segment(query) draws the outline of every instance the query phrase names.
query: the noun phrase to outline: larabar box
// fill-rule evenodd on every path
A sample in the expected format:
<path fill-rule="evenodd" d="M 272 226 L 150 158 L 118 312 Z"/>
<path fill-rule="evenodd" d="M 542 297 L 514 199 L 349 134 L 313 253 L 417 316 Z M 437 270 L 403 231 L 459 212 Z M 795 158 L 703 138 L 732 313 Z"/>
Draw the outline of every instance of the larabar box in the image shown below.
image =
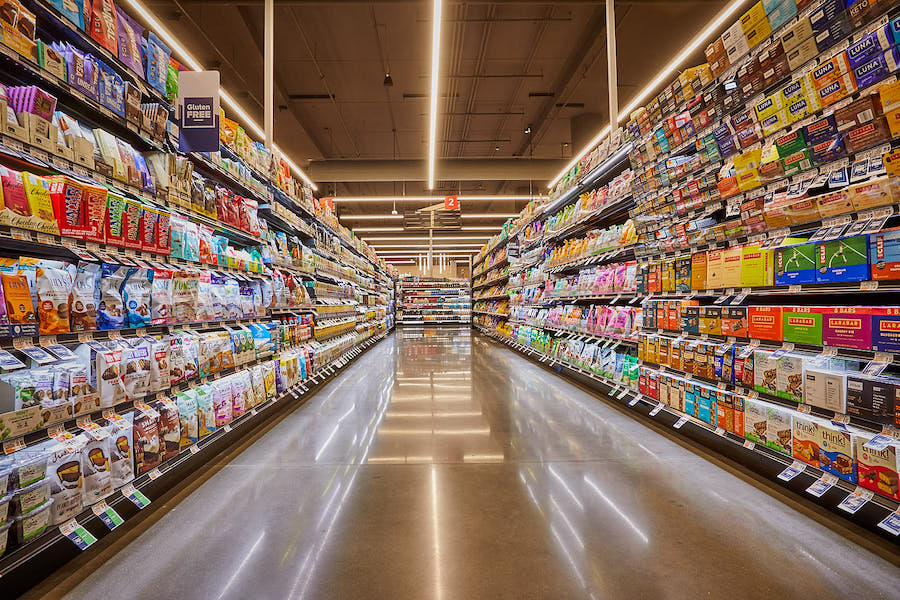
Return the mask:
<path fill-rule="evenodd" d="M 822 345 L 822 313 L 824 309 L 817 307 L 793 306 L 785 306 L 782 311 L 782 323 L 783 341 L 788 342 L 816 345 Z"/>
<path fill-rule="evenodd" d="M 795 47 L 789 50 L 785 47 L 789 68 L 793 71 L 797 70 L 807 63 L 815 58 L 818 54 L 818 49 L 814 38 L 810 37 L 802 41 Z"/>
<path fill-rule="evenodd" d="M 707 252 L 703 251 L 692 254 L 691 259 L 691 290 L 702 290 L 707 289 Z"/>
<path fill-rule="evenodd" d="M 900 279 L 900 227 L 869 234 L 869 255 L 871 274 L 871 280 L 887 280 Z"/>
<path fill-rule="evenodd" d="M 748 314 L 747 307 L 739 306 L 730 306 L 722 308 L 722 336 L 731 336 L 739 338 L 748 338 Z"/>
<path fill-rule="evenodd" d="M 757 339 L 780 342 L 782 341 L 782 307 L 778 306 L 751 306 L 748 310 L 748 329 L 749 337 L 753 339 Z"/>
<path fill-rule="evenodd" d="M 857 464 L 858 482 L 861 487 L 868 489 L 895 500 L 900 500 L 900 463 L 898 463 L 898 445 L 893 442 L 888 444 L 883 450 L 878 451 L 865 447 L 875 434 L 861 431 L 854 431 L 853 442 Z"/>
<path fill-rule="evenodd" d="M 741 256 L 740 285 L 734 287 L 750 287 L 769 286 L 773 285 L 773 251 L 768 249 L 762 249 L 759 244 L 747 244 L 741 248 Z"/>
<path fill-rule="evenodd" d="M 847 189 L 849 198 L 855 210 L 864 210 L 896 203 L 898 198 L 897 179 L 890 177 L 880 177 L 877 179 L 854 185 Z"/>
<path fill-rule="evenodd" d="M 730 247 L 723 251 L 722 266 L 722 273 L 720 283 L 723 288 L 741 287 L 742 263 L 742 247 Z"/>
<path fill-rule="evenodd" d="M 853 211 L 853 204 L 848 191 L 845 189 L 826 193 L 815 198 L 818 211 L 820 215 L 824 218 L 846 214 Z"/>
<path fill-rule="evenodd" d="M 872 309 L 868 307 L 848 307 L 832 307 L 823 310 L 822 344 L 826 346 L 865 350 L 872 350 Z"/>
<path fill-rule="evenodd" d="M 849 281 L 864 281 L 869 279 L 868 246 L 868 235 L 862 235 L 818 242 L 816 246 L 816 281 L 820 283 L 827 283 Z"/>
<path fill-rule="evenodd" d="M 900 307 L 873 307 L 871 310 L 871 325 L 872 349 L 881 352 L 888 352 L 893 354 L 900 353 Z"/>
<path fill-rule="evenodd" d="M 706 289 L 719 289 L 723 287 L 724 252 L 723 250 L 711 250 L 707 252 L 706 279 Z"/>

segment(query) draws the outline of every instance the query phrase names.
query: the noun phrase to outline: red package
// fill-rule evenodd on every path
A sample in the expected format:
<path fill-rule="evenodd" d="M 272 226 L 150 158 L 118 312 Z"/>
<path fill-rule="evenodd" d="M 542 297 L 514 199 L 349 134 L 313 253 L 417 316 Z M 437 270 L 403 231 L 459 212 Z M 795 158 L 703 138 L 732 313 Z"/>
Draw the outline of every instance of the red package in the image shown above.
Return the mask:
<path fill-rule="evenodd" d="M 170 242 L 170 213 L 160 210 L 159 209 L 156 230 L 156 245 L 155 252 L 162 254 L 169 255 L 171 251 Z"/>
<path fill-rule="evenodd" d="M 225 205 L 226 213 L 226 218 L 225 222 L 232 226 L 239 227 L 240 225 L 239 207 L 242 203 L 242 197 L 234 195 L 230 198 L 230 202 Z"/>
<path fill-rule="evenodd" d="M 86 0 L 86 7 L 88 2 L 91 2 L 90 17 L 90 35 L 94 39 L 114 55 L 118 54 L 117 29 L 117 13 L 113 0 Z"/>
<path fill-rule="evenodd" d="M 49 190 L 60 233 L 63 236 L 84 238 L 90 229 L 86 224 L 85 213 L 86 213 L 85 198 L 87 191 L 84 184 L 63 176 L 49 178 L 50 186 Z"/>
<path fill-rule="evenodd" d="M 5 206 L 13 212 L 22 216 L 30 216 L 31 213 L 25 193 L 21 173 L 5 167 L 0 166 L 0 178 L 2 182 L 3 199 Z"/>
<path fill-rule="evenodd" d="M 124 225 L 126 209 L 126 200 L 122 197 L 116 194 L 107 194 L 107 213 L 105 221 L 105 241 L 110 244 L 122 247 L 125 247 L 124 238 Z"/>
<path fill-rule="evenodd" d="M 226 212 L 227 214 L 226 206 L 230 205 L 232 192 L 231 191 L 221 187 L 216 189 L 216 215 L 218 220 L 222 222 L 226 222 Z"/>
<path fill-rule="evenodd" d="M 126 204 L 123 225 L 123 243 L 126 248 L 140 250 L 142 246 L 141 237 L 142 206 L 138 200 L 126 199 Z"/>
<path fill-rule="evenodd" d="M 141 250 L 149 252 L 156 252 L 156 247 L 157 224 L 159 216 L 159 212 L 152 207 L 147 206 L 143 206 L 141 220 Z"/>
<path fill-rule="evenodd" d="M 240 198 L 240 202 L 237 207 L 238 211 L 238 226 L 241 230 L 249 232 L 250 230 L 249 213 L 248 213 L 246 204 L 247 200 L 246 198 Z"/>
<path fill-rule="evenodd" d="M 106 241 L 105 228 L 102 224 L 105 224 L 107 220 L 107 189 L 103 187 L 85 185 L 84 205 L 85 227 L 84 240 L 103 243 Z"/>

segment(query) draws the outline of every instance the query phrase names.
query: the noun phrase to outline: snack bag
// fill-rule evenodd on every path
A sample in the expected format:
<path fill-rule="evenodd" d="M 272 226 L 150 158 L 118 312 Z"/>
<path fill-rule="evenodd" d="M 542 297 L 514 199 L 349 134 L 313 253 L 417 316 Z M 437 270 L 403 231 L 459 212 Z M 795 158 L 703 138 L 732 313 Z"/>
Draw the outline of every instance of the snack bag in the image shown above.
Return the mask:
<path fill-rule="evenodd" d="M 42 177 L 26 172 L 22 172 L 22 180 L 31 216 L 28 221 L 21 223 L 21 226 L 38 231 L 58 235 L 59 231 L 49 190 L 49 182 Z"/>
<path fill-rule="evenodd" d="M 160 437 L 161 447 L 163 451 L 162 460 L 167 460 L 176 456 L 180 451 L 181 431 L 179 413 L 177 405 L 170 401 L 160 401 L 155 405 L 160 414 Z"/>
<path fill-rule="evenodd" d="M 26 276 L 20 274 L 14 269 L 10 271 L 7 264 L 0 274 L 0 284 L 2 284 L 3 292 L 10 329 L 10 333 L 15 336 L 28 335 L 37 335 L 38 327 L 38 319 L 34 307 Z"/>
<path fill-rule="evenodd" d="M 121 359 L 122 377 L 125 393 L 128 399 L 142 398 L 149 393 L 151 385 L 151 347 L 142 337 L 134 340 L 132 345 L 122 344 L 126 347 L 122 350 Z"/>
<path fill-rule="evenodd" d="M 149 391 L 152 393 L 167 390 L 170 386 L 170 368 L 171 360 L 170 356 L 171 344 L 168 339 L 157 340 L 151 337 L 145 337 L 150 349 L 150 387 Z"/>
<path fill-rule="evenodd" d="M 49 335 L 70 332 L 70 320 L 69 303 L 73 285 L 73 276 L 74 266 L 58 261 L 40 261 L 36 271 L 39 317 L 39 335 Z"/>
<path fill-rule="evenodd" d="M 180 441 L 180 448 L 183 449 L 197 442 L 200 436 L 199 431 L 199 423 L 197 399 L 195 391 L 192 388 L 179 393 L 176 397 L 176 403 L 178 410 L 180 425 L 181 436 Z"/>
<path fill-rule="evenodd" d="M 213 396 L 209 385 L 202 385 L 194 389 L 197 403 L 198 425 L 198 436 L 202 438 L 216 431 L 217 427 L 216 418 L 213 402 Z"/>
<path fill-rule="evenodd" d="M 122 289 L 123 303 L 125 307 L 128 327 L 145 327 L 152 325 L 151 310 L 151 297 L 153 270 L 137 267 L 131 267 L 127 272 Z"/>
<path fill-rule="evenodd" d="M 111 435 L 107 438 L 108 454 L 110 460 L 111 482 L 114 489 L 120 488 L 134 479 L 133 437 L 134 425 L 133 427 L 134 415 L 132 411 L 120 418 L 113 421 L 106 427 Z"/>
<path fill-rule="evenodd" d="M 117 35 L 118 57 L 126 66 L 139 75 L 143 75 L 142 54 L 142 41 L 144 29 L 119 7 L 116 7 L 117 25 Z"/>
<path fill-rule="evenodd" d="M 70 307 L 70 330 L 75 332 L 84 331 L 92 331 L 97 329 L 97 308 L 99 301 L 99 285 L 101 266 L 95 263 L 81 262 L 77 269 L 72 289 Z"/>
<path fill-rule="evenodd" d="M 174 282 L 174 274 L 172 270 L 168 269 L 154 269 L 152 274 L 151 297 L 151 317 L 153 325 L 164 325 L 173 322 Z"/>
<path fill-rule="evenodd" d="M 90 3 L 90 28 L 89 32 L 92 38 L 98 42 L 105 48 L 115 56 L 118 52 L 117 29 L 117 12 L 113 0 L 84 0 Z"/>
<path fill-rule="evenodd" d="M 102 330 L 119 329 L 125 327 L 125 309 L 122 294 L 122 288 L 128 271 L 128 267 L 103 262 L 100 274 L 100 292 L 97 317 L 98 329 Z"/>
<path fill-rule="evenodd" d="M 86 443 L 81 452 L 82 461 L 81 465 L 84 481 L 82 498 L 85 505 L 91 505 L 110 495 L 113 491 L 110 469 L 109 453 L 109 445 L 105 438 L 98 440 L 88 436 Z M 105 434 L 105 430 L 100 430 Z"/>
<path fill-rule="evenodd" d="M 134 422 L 133 437 L 134 459 L 137 475 L 142 474 L 156 467 L 160 464 L 163 452 L 159 431 L 159 415 L 154 411 L 141 411 L 135 415 Z"/>
<path fill-rule="evenodd" d="M 88 385 L 99 394 L 100 407 L 109 408 L 125 400 L 126 396 L 120 366 L 122 355 L 121 350 L 107 348 L 97 342 L 91 341 L 80 345 L 75 351 L 81 364 L 86 367 L 88 374 Z"/>

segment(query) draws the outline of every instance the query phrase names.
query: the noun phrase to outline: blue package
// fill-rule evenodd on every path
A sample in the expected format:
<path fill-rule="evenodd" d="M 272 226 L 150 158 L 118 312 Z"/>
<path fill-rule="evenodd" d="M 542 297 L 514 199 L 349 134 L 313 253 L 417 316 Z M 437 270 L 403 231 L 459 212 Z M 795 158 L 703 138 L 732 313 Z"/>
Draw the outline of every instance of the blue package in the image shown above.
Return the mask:
<path fill-rule="evenodd" d="M 127 323 L 127 327 L 146 327 L 152 324 L 151 308 L 153 269 L 148 269 L 137 267 L 133 267 L 128 269 L 122 288 L 122 295 Z"/>
<path fill-rule="evenodd" d="M 896 47 L 892 47 L 884 51 L 865 57 L 869 59 L 852 69 L 859 89 L 867 87 L 885 78 L 897 69 L 900 62 L 900 52 Z"/>
<path fill-rule="evenodd" d="M 712 401 L 708 394 L 709 394 L 709 390 L 704 390 L 706 394 L 701 393 L 697 398 L 697 418 L 704 422 L 711 423 L 712 409 Z"/>
<path fill-rule="evenodd" d="M 100 291 L 100 299 L 97 312 L 97 322 L 99 330 L 119 329 L 125 326 L 125 311 L 122 294 L 122 287 L 125 281 L 128 268 L 124 266 L 108 263 L 103 263 L 101 268 Z"/>
<path fill-rule="evenodd" d="M 696 416 L 695 407 L 695 401 L 696 395 L 695 395 L 693 386 L 690 384 L 685 385 L 684 404 L 684 410 L 685 414 L 692 416 Z"/>
<path fill-rule="evenodd" d="M 168 70 L 169 60 L 171 53 L 170 49 L 157 37 L 153 31 L 149 31 L 144 56 L 146 63 L 146 79 L 148 84 L 162 94 L 166 93 L 165 88 Z"/>
<path fill-rule="evenodd" d="M 98 59 L 97 64 L 99 75 L 98 98 L 100 103 L 114 112 L 121 117 L 125 117 L 124 83 L 120 76 L 110 67 Z"/>
<path fill-rule="evenodd" d="M 816 278 L 815 247 L 815 243 L 807 243 L 776 248 L 774 252 L 774 284 L 778 286 L 798 284 L 808 284 L 815 283 Z"/>
<path fill-rule="evenodd" d="M 766 10 L 768 20 L 769 20 L 771 30 L 775 31 L 784 25 L 798 13 L 795 0 L 783 0 L 774 3 L 777 4 L 770 10 Z"/>
<path fill-rule="evenodd" d="M 853 484 L 857 484 L 857 472 L 856 465 L 851 456 L 841 451 L 841 449 L 853 450 L 849 431 L 827 427 L 820 427 L 821 435 L 819 446 L 819 460 L 821 469 Z M 849 472 L 836 468 L 836 464 L 850 465 Z"/>
<path fill-rule="evenodd" d="M 55 9 L 61 13 L 61 15 L 74 24 L 81 30 L 85 30 L 84 13 L 84 9 L 83 0 L 51 0 L 51 3 Z"/>
<path fill-rule="evenodd" d="M 849 46 L 846 52 L 849 63 L 852 69 L 868 62 L 870 56 L 882 53 L 896 43 L 891 32 L 890 25 L 886 25 L 866 34 L 857 42 Z"/>

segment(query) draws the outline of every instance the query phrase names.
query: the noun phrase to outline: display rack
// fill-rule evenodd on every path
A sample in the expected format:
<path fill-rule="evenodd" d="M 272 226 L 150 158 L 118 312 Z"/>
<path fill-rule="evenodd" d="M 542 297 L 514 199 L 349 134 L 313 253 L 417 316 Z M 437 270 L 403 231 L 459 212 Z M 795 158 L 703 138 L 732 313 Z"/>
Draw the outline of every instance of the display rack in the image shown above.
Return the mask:
<path fill-rule="evenodd" d="M 102 538 L 103 507 L 118 510 L 127 528 L 139 509 L 125 497 L 157 499 L 212 457 L 238 441 L 256 424 L 289 407 L 389 331 L 394 324 L 392 275 L 371 248 L 339 223 L 330 206 L 317 200 L 310 187 L 294 177 L 286 160 L 252 139 L 223 113 L 218 152 L 180 153 L 172 106 L 178 80 L 166 82 L 169 53 L 149 32 L 135 38 L 137 50 L 154 55 L 143 63 L 97 32 L 104 28 L 82 27 L 44 0 L 24 0 L 7 8 L 0 47 L 0 162 L 4 203 L 0 207 L 0 285 L 7 307 L 0 319 L 0 476 L 27 459 L 65 452 L 78 465 L 90 444 L 93 461 L 105 453 L 112 463 L 108 440 L 123 434 L 131 440 L 120 449 L 134 479 L 103 484 L 93 496 L 71 493 L 71 486 L 50 486 L 60 473 L 47 468 L 34 488 L 49 495 L 40 505 L 22 506 L 21 482 L 12 477 L 0 493 L 17 499 L 0 530 L 0 578 L 5 594 L 21 593 L 80 551 L 64 534 L 78 525 Z M 198 397 L 220 393 L 214 412 L 205 411 Z M 23 26 L 34 19 L 35 31 L 5 23 L 16 16 Z M 212 413 L 208 426 L 192 428 Z M 119 27 L 128 27 L 129 19 L 119 17 Z M 127 16 L 128 6 L 111 7 Z"/>
<path fill-rule="evenodd" d="M 548 202 L 531 204 L 476 256 L 475 295 L 483 288 L 486 304 L 508 294 L 509 317 L 488 309 L 475 317 L 475 327 L 533 358 L 675 428 L 693 442 L 702 443 L 891 541 L 900 533 L 899 382 L 894 324 L 900 311 L 894 293 L 900 281 L 896 226 L 900 188 L 900 84 L 885 59 L 899 54 L 900 8 L 894 2 L 844 4 L 827 1 L 757 3 L 706 49 L 709 62 L 686 71 L 575 166 L 555 187 Z M 508 247 L 518 247 L 520 259 L 505 260 Z"/>
<path fill-rule="evenodd" d="M 472 304 L 468 281 L 437 278 L 406 277 L 398 280 L 398 323 L 402 325 L 443 324 L 471 324 Z"/>

